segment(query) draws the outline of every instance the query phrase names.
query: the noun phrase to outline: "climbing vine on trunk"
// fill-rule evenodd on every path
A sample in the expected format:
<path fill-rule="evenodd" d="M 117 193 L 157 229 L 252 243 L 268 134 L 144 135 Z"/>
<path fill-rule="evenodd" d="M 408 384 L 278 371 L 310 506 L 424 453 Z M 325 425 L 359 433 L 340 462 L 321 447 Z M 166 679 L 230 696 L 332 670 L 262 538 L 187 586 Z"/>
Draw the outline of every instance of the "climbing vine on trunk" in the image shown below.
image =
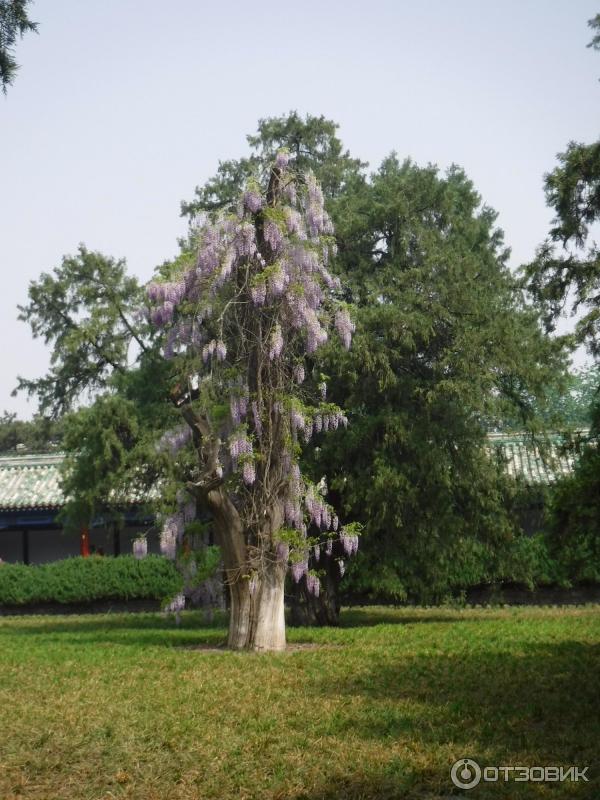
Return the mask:
<path fill-rule="evenodd" d="M 320 559 L 335 558 L 332 541 L 340 539 L 345 553 L 352 554 L 358 546 L 357 530 L 351 525 L 343 527 L 317 487 L 302 477 L 298 463 L 301 449 L 324 432 L 349 422 L 340 407 L 327 401 L 325 379 L 312 367 L 312 356 L 334 329 L 348 349 L 354 328 L 348 306 L 341 301 L 340 283 L 328 268 L 336 250 L 332 223 L 324 207 L 322 191 L 313 175 L 295 173 L 284 150 L 277 157 L 262 187 L 257 179 L 248 184 L 235 206 L 198 220 L 192 236 L 195 249 L 194 258 L 180 260 L 167 279 L 151 283 L 147 290 L 150 322 L 164 332 L 164 358 L 173 359 L 178 379 L 173 393 L 184 420 L 181 427 L 164 435 L 160 444 L 177 459 L 182 450 L 195 452 L 193 476 L 179 496 L 179 510 L 166 519 L 162 534 L 163 552 L 175 558 L 182 545 L 186 521 L 193 516 L 194 503 L 211 511 L 231 601 L 229 646 L 239 649 L 277 650 L 285 648 L 284 583 L 287 570 L 315 596 L 320 592 Z M 343 560 L 337 558 L 338 568 L 343 573 Z"/>

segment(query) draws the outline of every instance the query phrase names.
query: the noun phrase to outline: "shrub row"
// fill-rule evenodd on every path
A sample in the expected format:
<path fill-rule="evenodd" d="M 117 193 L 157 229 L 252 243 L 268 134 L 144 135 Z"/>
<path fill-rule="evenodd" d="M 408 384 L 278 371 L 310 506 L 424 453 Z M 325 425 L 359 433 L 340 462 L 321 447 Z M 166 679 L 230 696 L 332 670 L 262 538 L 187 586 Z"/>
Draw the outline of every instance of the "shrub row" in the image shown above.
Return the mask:
<path fill-rule="evenodd" d="M 129 555 L 113 557 L 92 556 L 87 558 L 76 557 L 43 565 L 29 566 L 21 564 L 0 564 L 0 605 L 11 606 L 46 603 L 78 603 L 104 600 L 125 601 L 137 599 L 160 600 L 173 595 L 181 590 L 182 580 L 173 563 L 161 556 L 150 555 L 140 561 Z"/>
<path fill-rule="evenodd" d="M 584 586 L 600 586 L 600 558 L 588 539 L 581 537 L 559 546 L 544 533 L 538 533 L 532 536 L 519 535 L 509 541 L 493 544 L 467 537 L 457 540 L 447 552 L 446 557 L 436 561 L 434 574 L 426 571 L 422 561 L 407 559 L 399 563 L 382 560 L 375 565 L 368 563 L 366 569 L 360 549 L 357 558 L 351 562 L 343 586 L 342 601 L 361 597 L 382 602 L 406 602 L 425 604 L 437 604 L 463 595 L 473 589 L 489 586 L 521 586 L 532 591 L 547 588 L 568 589 Z"/>

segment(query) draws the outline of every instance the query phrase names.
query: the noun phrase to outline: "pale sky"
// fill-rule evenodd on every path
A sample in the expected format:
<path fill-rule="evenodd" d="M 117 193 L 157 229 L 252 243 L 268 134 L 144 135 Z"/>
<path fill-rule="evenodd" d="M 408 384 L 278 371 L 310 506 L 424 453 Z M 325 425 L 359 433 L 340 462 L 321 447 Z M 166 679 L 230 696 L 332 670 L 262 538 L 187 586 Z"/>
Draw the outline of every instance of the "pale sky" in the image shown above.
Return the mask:
<path fill-rule="evenodd" d="M 29 282 L 60 263 L 61 256 L 75 252 L 79 242 L 113 256 L 126 258 L 131 271 L 147 281 L 155 265 L 177 253 L 176 239 L 186 230 L 179 213 L 180 200 L 192 198 L 194 188 L 213 174 L 220 160 L 246 154 L 245 134 L 255 132 L 257 119 L 297 110 L 334 119 L 345 145 L 374 169 L 392 149 L 420 164 L 462 165 L 487 204 L 497 209 L 514 266 L 530 259 L 547 232 L 551 215 L 544 202 L 542 179 L 569 140 L 589 142 L 598 137 L 600 125 L 600 54 L 584 47 L 592 36 L 586 22 L 600 10 L 592 0 L 368 0 L 324 0 L 209 3 L 199 0 L 36 0 L 29 15 L 39 23 L 39 35 L 27 35 L 16 50 L 21 69 L 6 98 L 0 97 L 0 322 L 4 344 L 0 377 L 0 407 L 29 416 L 35 409 L 22 398 L 10 398 L 18 372 L 30 378 L 44 373 L 49 352 L 16 317 L 16 304 L 25 302 Z"/>

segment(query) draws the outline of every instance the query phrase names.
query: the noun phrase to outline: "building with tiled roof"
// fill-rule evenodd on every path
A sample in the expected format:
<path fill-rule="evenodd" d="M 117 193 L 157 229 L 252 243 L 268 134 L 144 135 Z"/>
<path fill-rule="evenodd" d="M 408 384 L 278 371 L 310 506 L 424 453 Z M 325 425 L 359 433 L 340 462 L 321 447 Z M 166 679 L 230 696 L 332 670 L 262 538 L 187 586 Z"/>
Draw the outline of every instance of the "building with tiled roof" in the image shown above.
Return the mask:
<path fill-rule="evenodd" d="M 140 530 L 151 530 L 152 520 L 140 518 L 140 509 L 143 498 L 137 493 L 130 496 L 130 510 L 124 514 L 127 525 L 120 531 L 106 526 L 101 519 L 94 521 L 88 530 L 77 533 L 66 533 L 57 517 L 65 502 L 61 486 L 60 468 L 65 457 L 62 453 L 39 455 L 15 455 L 0 457 L 0 559 L 8 561 L 22 561 L 26 563 L 40 563 L 96 550 L 111 554 L 131 551 L 131 543 Z M 490 454 L 500 456 L 508 474 L 523 481 L 528 486 L 534 487 L 552 484 L 560 477 L 572 471 L 575 459 L 573 453 L 567 454 L 562 451 L 562 438 L 557 435 L 548 438 L 543 448 L 520 434 L 490 434 L 488 438 Z M 158 537 L 153 530 L 148 538 L 150 551 L 159 552 Z"/>
<path fill-rule="evenodd" d="M 564 438 L 558 434 L 551 435 L 541 444 L 533 442 L 522 434 L 488 434 L 489 450 L 499 455 L 503 462 L 507 473 L 512 477 L 522 480 L 526 485 L 531 487 L 554 484 L 559 478 L 572 473 L 577 456 L 571 451 L 564 451 Z M 588 431 L 578 431 L 580 435 L 585 435 Z"/>
<path fill-rule="evenodd" d="M 64 460 L 64 453 L 0 456 L 0 559 L 6 561 L 21 561 L 25 563 L 41 563 L 96 551 L 112 555 L 131 551 L 131 543 L 139 531 L 151 528 L 152 520 L 142 513 L 141 496 L 132 496 L 124 515 L 125 524 L 120 531 L 100 519 L 93 520 L 89 528 L 76 532 L 65 532 L 58 516 L 65 503 L 65 498 L 61 488 L 61 466 Z M 157 536 L 151 532 L 148 541 L 150 552 L 159 551 Z"/>
<path fill-rule="evenodd" d="M 11 510 L 16 511 L 60 509 L 64 503 L 64 497 L 60 487 L 60 467 L 65 457 L 61 454 L 46 454 L 42 455 L 31 455 L 0 457 L 0 510 L 5 511 Z"/>

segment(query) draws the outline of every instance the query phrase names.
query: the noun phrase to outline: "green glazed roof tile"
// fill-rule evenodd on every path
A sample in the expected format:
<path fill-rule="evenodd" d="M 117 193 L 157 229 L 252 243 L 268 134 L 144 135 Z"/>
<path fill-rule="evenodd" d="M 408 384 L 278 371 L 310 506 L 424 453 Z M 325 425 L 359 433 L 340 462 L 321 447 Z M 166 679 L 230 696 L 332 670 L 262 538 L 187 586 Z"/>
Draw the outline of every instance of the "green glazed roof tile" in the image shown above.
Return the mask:
<path fill-rule="evenodd" d="M 51 509 L 61 508 L 65 503 L 65 498 L 60 486 L 61 478 L 60 467 L 65 458 L 63 453 L 11 456 L 0 457 L 0 510 Z M 142 503 L 149 499 L 143 492 L 132 489 L 125 501 L 133 505 Z"/>
<path fill-rule="evenodd" d="M 63 507 L 65 499 L 60 487 L 60 467 L 64 459 L 64 453 L 37 455 L 20 455 L 0 457 L 0 510 L 46 509 Z M 488 450 L 501 456 L 508 474 L 522 479 L 529 485 L 552 484 L 561 476 L 571 473 L 574 465 L 573 454 L 564 454 L 561 449 L 562 439 L 559 435 L 551 436 L 543 452 L 522 434 L 489 434 L 488 439 Z M 132 490 L 127 500 L 130 504 L 140 504 L 151 498 L 138 491 Z M 151 495 L 157 494 L 156 489 Z"/>
<path fill-rule="evenodd" d="M 521 434 L 489 434 L 488 439 L 488 449 L 495 452 L 501 456 L 508 474 L 514 477 L 524 480 L 526 484 L 531 485 L 551 484 L 561 477 L 570 474 L 574 468 L 575 460 L 574 454 L 563 452 L 563 438 L 557 434 L 551 435 L 542 448 Z"/>
<path fill-rule="evenodd" d="M 64 457 L 61 453 L 49 455 L 35 455 L 0 457 L 0 509 L 4 510 L 13 509 L 31 509 L 60 508 L 64 503 L 64 497 L 60 487 L 60 473 L 59 469 Z"/>

